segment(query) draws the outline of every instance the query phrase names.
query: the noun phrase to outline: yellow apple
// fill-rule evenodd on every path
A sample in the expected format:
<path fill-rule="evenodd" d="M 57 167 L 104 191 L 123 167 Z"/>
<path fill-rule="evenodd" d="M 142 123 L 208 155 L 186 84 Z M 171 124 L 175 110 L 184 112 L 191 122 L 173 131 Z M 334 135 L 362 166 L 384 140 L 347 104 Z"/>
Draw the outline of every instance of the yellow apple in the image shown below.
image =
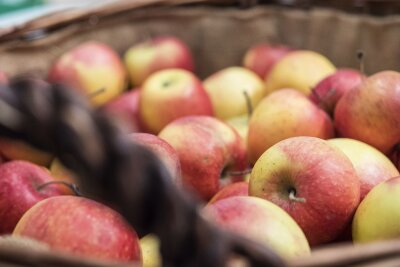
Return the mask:
<path fill-rule="evenodd" d="M 399 176 L 400 174 L 394 165 L 385 155 L 375 148 L 367 144 L 357 140 L 345 138 L 337 138 L 328 140 L 329 143 L 335 146 L 345 153 L 352 163 L 360 179 L 360 184 L 361 188 L 360 194 L 362 200 L 371 189 L 380 183 L 395 176 Z"/>
<path fill-rule="evenodd" d="M 249 121 L 249 116 L 247 115 L 241 115 L 243 116 L 239 116 L 231 118 L 225 121 L 228 124 L 234 128 L 239 134 L 245 143 L 247 140 L 248 129 Z"/>
<path fill-rule="evenodd" d="M 316 86 L 320 81 L 329 75 L 334 73 L 336 69 L 335 67 L 327 58 L 320 54 L 312 51 L 304 50 L 297 50 L 289 53 L 276 63 L 266 79 L 266 90 L 268 94 L 276 90 L 284 88 L 293 88 L 307 95 L 311 93 L 312 88 Z"/>
<path fill-rule="evenodd" d="M 158 237 L 152 234 L 148 234 L 140 239 L 140 245 L 142 254 L 143 266 L 144 267 L 157 267 L 162 266 L 162 258 L 159 251 L 160 243 Z"/>
<path fill-rule="evenodd" d="M 360 243 L 382 240 L 391 239 L 400 237 L 400 177 L 395 177 L 384 182 L 378 185 L 370 191 L 358 207 L 354 217 L 352 228 L 353 242 Z"/>
<path fill-rule="evenodd" d="M 252 106 L 255 107 L 265 94 L 264 82 L 253 72 L 245 68 L 239 67 L 229 67 L 214 74 L 207 78 L 203 83 L 204 87 L 211 99 L 216 117 L 225 120 L 234 117 L 246 114 L 248 113 L 248 106 L 245 94 L 245 92 L 248 96 Z"/>

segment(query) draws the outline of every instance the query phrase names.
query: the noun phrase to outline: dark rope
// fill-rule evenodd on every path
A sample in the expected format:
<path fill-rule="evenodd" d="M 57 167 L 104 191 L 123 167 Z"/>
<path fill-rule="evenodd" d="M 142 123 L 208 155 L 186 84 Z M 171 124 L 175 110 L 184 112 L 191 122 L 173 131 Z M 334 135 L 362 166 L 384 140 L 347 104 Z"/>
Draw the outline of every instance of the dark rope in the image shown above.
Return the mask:
<path fill-rule="evenodd" d="M 178 267 L 182 266 L 217 267 L 225 266 L 233 254 L 243 255 L 252 266 L 284 266 L 282 260 L 269 249 L 239 237 L 224 232 L 209 223 L 200 215 L 197 203 L 184 192 L 174 186 L 167 171 L 157 157 L 144 147 L 136 145 L 116 130 L 113 124 L 101 111 L 93 110 L 85 100 L 76 93 L 60 85 L 52 85 L 40 80 L 26 78 L 12 81 L 8 87 L 0 87 L 0 135 L 22 139 L 44 150 L 54 153 L 64 165 L 72 170 L 80 177 L 83 193 L 116 209 L 131 223 L 141 237 L 150 232 L 159 235 L 164 266 Z"/>

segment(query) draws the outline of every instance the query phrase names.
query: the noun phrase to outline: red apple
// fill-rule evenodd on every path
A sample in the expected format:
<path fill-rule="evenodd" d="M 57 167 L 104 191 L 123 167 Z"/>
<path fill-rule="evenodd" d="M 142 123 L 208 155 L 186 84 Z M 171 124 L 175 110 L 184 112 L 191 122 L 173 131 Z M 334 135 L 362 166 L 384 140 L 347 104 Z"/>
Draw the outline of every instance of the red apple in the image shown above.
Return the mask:
<path fill-rule="evenodd" d="M 297 223 L 282 209 L 270 202 L 259 198 L 244 196 L 237 196 L 230 198 L 226 198 L 207 206 L 204 211 L 209 218 L 222 228 L 244 236 L 263 245 L 267 246 L 286 259 L 292 259 L 295 257 L 306 256 L 310 254 L 310 247 L 304 234 Z"/>
<path fill-rule="evenodd" d="M 275 63 L 277 62 L 288 53 L 292 51 L 292 49 L 286 46 L 282 45 L 276 45 L 276 46 L 265 43 L 261 43 L 252 47 L 246 51 L 243 61 L 243 66 L 251 70 L 257 74 L 261 79 L 265 79 L 268 75 Z"/>
<path fill-rule="evenodd" d="M 392 71 L 383 71 L 368 77 L 361 85 L 345 94 L 339 101 L 336 107 L 334 119 L 336 128 L 341 136 L 359 140 L 373 146 L 385 154 L 389 154 L 400 142 L 400 73 Z"/>
<path fill-rule="evenodd" d="M 146 129 L 151 133 L 159 133 L 164 126 L 178 118 L 190 115 L 206 115 L 213 116 L 213 111 L 211 101 L 202 85 L 201 81 L 194 75 L 186 70 L 178 69 L 169 69 L 157 72 L 151 75 L 143 85 L 140 96 L 139 111 L 140 117 Z"/>
<path fill-rule="evenodd" d="M 139 244 L 139 240 L 135 232 L 127 222 L 115 211 L 99 203 L 85 198 L 73 196 L 59 196 L 46 199 L 38 203 L 26 212 L 18 223 L 12 235 L 29 237 L 47 244 L 53 249 L 66 252 L 72 253 L 76 255 L 90 257 L 103 260 L 116 261 L 141 261 L 141 254 Z"/>
<path fill-rule="evenodd" d="M 178 154 L 172 146 L 162 139 L 155 135 L 144 133 L 133 133 L 128 136 L 136 143 L 142 145 L 148 148 L 156 154 L 164 164 L 170 173 L 174 183 L 178 185 L 181 184 L 181 171 L 179 159 Z"/>
<path fill-rule="evenodd" d="M 334 110 L 338 101 L 345 93 L 361 84 L 365 77 L 359 71 L 351 69 L 338 69 L 335 73 L 327 77 L 318 83 L 311 92 L 310 97 L 311 100 L 325 110 L 329 114 L 333 115 Z"/>
<path fill-rule="evenodd" d="M 254 111 L 249 123 L 248 136 L 248 150 L 250 162 L 254 164 L 261 155 L 269 148 L 280 141 L 290 137 L 301 136 L 309 136 L 318 137 L 324 139 L 332 138 L 334 136 L 333 125 L 328 115 L 321 109 L 313 103 L 303 94 L 293 89 L 282 89 L 270 94 L 261 101 Z"/>
<path fill-rule="evenodd" d="M 360 183 L 359 178 L 351 162 L 346 155 L 337 148 L 326 141 L 315 137 L 293 137 L 282 141 L 269 148 L 258 160 L 254 165 L 249 183 L 249 195 L 263 198 L 276 204 L 289 213 L 300 226 L 304 232 L 309 242 L 313 246 L 329 242 L 337 238 L 344 230 L 350 221 L 360 201 Z"/>
<path fill-rule="evenodd" d="M 125 54 L 124 59 L 132 85 L 139 86 L 152 74 L 157 71 L 172 68 L 184 69 L 193 72 L 194 66 L 191 53 L 188 47 L 184 42 L 177 38 L 172 36 L 163 36 L 139 43 L 131 47 Z"/>
<path fill-rule="evenodd" d="M 124 93 L 106 104 L 104 107 L 105 112 L 110 115 L 116 120 L 120 127 L 122 131 L 126 133 L 139 132 L 143 131 L 143 127 L 140 121 L 139 110 L 140 89 L 136 88 Z"/>
<path fill-rule="evenodd" d="M 119 95 L 125 89 L 126 83 L 126 75 L 124 66 L 116 52 L 110 47 L 102 43 L 91 41 L 82 44 L 65 53 L 54 63 L 49 72 L 49 81 L 63 83 L 78 91 L 89 98 L 94 105 L 102 105 Z"/>
<path fill-rule="evenodd" d="M 229 174 L 235 171 L 244 171 L 247 167 L 247 161 L 245 144 L 237 132 L 231 127 L 225 123 L 215 118 L 207 116 L 188 116 L 176 120 L 167 125 L 160 133 L 159 137 L 165 140 L 174 147 L 178 154 L 181 164 L 183 185 L 197 193 L 203 200 L 207 201 L 219 191 L 224 186 L 233 182 L 243 181 L 243 175 L 233 176 Z"/>
<path fill-rule="evenodd" d="M 231 184 L 230 184 L 224 187 L 216 194 L 213 197 L 208 203 L 208 204 L 212 204 L 220 200 L 236 196 L 248 196 L 249 184 L 245 181 L 241 181 L 243 182 L 239 182 Z"/>
<path fill-rule="evenodd" d="M 24 161 L 11 161 L 0 165 L 0 234 L 11 233 L 22 215 L 30 208 L 39 201 L 49 197 L 60 195 L 62 194 L 62 188 L 57 185 L 48 185 L 42 188 L 40 186 L 54 180 L 46 169 L 31 163 Z"/>

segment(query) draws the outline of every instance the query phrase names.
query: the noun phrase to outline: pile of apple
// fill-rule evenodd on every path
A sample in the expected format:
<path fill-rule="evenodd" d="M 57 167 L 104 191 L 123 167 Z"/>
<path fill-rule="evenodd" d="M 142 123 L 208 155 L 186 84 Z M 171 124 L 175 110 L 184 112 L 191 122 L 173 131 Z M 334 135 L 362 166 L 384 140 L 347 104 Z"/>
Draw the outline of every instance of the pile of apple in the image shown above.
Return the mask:
<path fill-rule="evenodd" d="M 310 248 L 337 241 L 363 242 L 400 237 L 400 73 L 393 71 L 380 72 L 370 76 L 354 69 L 338 69 L 324 56 L 315 52 L 259 43 L 244 54 L 243 65 L 223 69 L 203 80 L 196 76 L 192 55 L 186 44 L 173 36 L 155 38 L 132 46 L 122 58 L 107 45 L 96 42 L 85 43 L 67 52 L 54 62 L 48 77 L 48 81 L 61 83 L 78 92 L 96 107 L 102 109 L 132 141 L 147 147 L 160 157 L 176 186 L 189 191 L 204 205 L 204 216 L 219 225 L 270 247 L 283 257 L 289 259 L 310 254 Z M 1 138 L 0 151 L 4 162 L 0 166 L 0 234 L 12 234 L 16 238 L 31 238 L 46 244 L 47 248 L 115 261 L 142 261 L 146 267 L 160 264 L 157 237 L 146 236 L 140 241 L 135 232 L 119 214 L 104 205 L 80 196 L 73 196 L 68 183 L 79 184 L 78 180 L 52 156 L 18 141 Z M 6 83 L 7 79 L 0 75 L 0 82 Z"/>

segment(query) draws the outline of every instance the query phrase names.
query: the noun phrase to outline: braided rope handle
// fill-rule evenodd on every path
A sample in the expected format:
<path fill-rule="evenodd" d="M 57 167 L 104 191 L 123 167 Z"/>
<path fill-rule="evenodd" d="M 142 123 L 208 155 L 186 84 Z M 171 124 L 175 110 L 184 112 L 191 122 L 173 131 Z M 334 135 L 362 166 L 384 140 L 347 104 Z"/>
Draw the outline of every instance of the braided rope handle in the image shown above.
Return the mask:
<path fill-rule="evenodd" d="M 173 185 L 168 173 L 157 157 L 144 147 L 134 144 L 117 130 L 109 119 L 101 111 L 92 109 L 83 98 L 76 93 L 60 85 L 51 85 L 44 81 L 31 78 L 13 80 L 9 86 L 0 87 L 0 135 L 25 140 L 41 149 L 54 153 L 61 161 L 81 178 L 83 193 L 106 203 L 120 212 L 133 226 L 141 236 L 151 232 L 156 234 L 160 239 L 164 266 L 216 266 L 227 266 L 228 261 L 234 253 L 243 256 L 251 266 L 284 266 L 283 261 L 269 249 L 218 229 L 205 220 L 200 214 L 198 204 L 184 192 Z"/>

